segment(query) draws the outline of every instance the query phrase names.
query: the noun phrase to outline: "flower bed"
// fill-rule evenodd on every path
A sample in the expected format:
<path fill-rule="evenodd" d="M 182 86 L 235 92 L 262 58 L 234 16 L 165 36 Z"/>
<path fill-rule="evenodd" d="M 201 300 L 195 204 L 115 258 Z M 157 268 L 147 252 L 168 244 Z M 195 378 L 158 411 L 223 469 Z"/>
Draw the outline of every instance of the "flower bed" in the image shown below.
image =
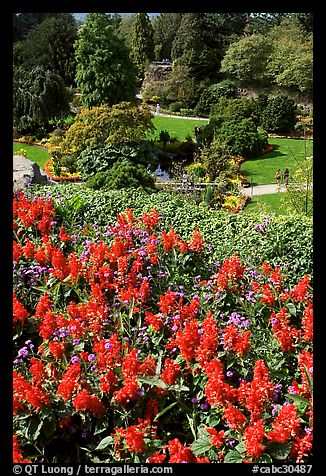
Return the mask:
<path fill-rule="evenodd" d="M 44 170 L 51 180 L 58 181 L 62 181 L 75 182 L 80 180 L 80 176 L 81 176 L 80 172 L 72 174 L 61 168 L 61 172 L 60 176 L 56 175 L 54 171 L 53 164 L 53 159 L 49 159 L 44 166 Z"/>
<path fill-rule="evenodd" d="M 118 215 L 116 225 L 100 228 L 64 229 L 51 199 L 40 197 L 30 199 L 21 191 L 14 198 L 14 350 L 14 462 L 57 463 L 116 462 L 184 463 L 281 462 L 285 464 L 307 462 L 312 453 L 312 287 L 308 275 L 303 275 L 294 286 L 289 286 L 285 275 L 264 261 L 258 270 L 248 266 L 235 254 L 219 263 L 204 260 L 206 246 L 197 228 L 187 242 L 173 230 L 161 231 L 159 214 L 153 210 L 136 220 L 130 210 Z"/>

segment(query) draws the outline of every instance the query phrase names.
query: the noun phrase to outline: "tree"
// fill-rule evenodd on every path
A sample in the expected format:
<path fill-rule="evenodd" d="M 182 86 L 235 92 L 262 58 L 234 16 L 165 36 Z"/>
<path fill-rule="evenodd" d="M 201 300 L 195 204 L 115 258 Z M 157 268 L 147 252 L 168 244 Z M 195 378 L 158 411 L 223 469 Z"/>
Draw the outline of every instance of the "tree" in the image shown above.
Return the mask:
<path fill-rule="evenodd" d="M 13 124 L 20 132 L 32 132 L 39 128 L 48 128 L 50 120 L 56 118 L 66 115 L 69 111 L 69 107 L 67 89 L 61 77 L 53 72 L 44 69 L 38 66 L 31 70 L 28 75 L 23 69 L 18 68 L 14 69 L 13 94 Z"/>
<path fill-rule="evenodd" d="M 172 59 L 178 63 L 188 66 L 191 71 L 191 75 L 200 80 L 204 79 L 217 81 L 221 61 L 229 44 L 239 38 L 245 27 L 247 20 L 247 15 L 239 13 L 235 14 L 229 13 L 185 13 L 182 17 L 179 29 L 172 45 Z"/>
<path fill-rule="evenodd" d="M 305 155 L 303 162 L 297 162 L 297 168 L 292 177 L 292 182 L 289 183 L 287 187 L 287 192 L 284 196 L 283 201 L 288 207 L 291 210 L 297 213 L 302 213 L 307 216 L 311 216 L 313 212 L 313 157 L 308 157 Z"/>
<path fill-rule="evenodd" d="M 45 20 L 52 17 L 57 18 L 66 18 L 73 15 L 69 13 L 13 13 L 13 32 L 14 42 L 24 40 L 32 29 L 43 22 Z"/>
<path fill-rule="evenodd" d="M 153 21 L 154 36 L 156 57 L 157 60 L 168 59 L 172 58 L 171 51 L 173 42 L 179 28 L 183 14 L 181 13 L 160 13 Z"/>
<path fill-rule="evenodd" d="M 76 43 L 76 55 L 77 67 L 76 82 L 81 91 L 82 95 L 81 100 L 87 108 L 106 104 L 110 105 L 124 101 L 130 101 L 135 100 L 136 84 L 136 71 L 135 66 L 130 58 L 129 51 L 125 44 L 118 35 L 119 20 L 115 17 L 102 13 L 90 13 L 83 26 L 79 31 L 79 35 Z"/>
<path fill-rule="evenodd" d="M 149 63 L 154 60 L 154 31 L 150 19 L 146 13 L 137 13 L 135 20 L 132 26 L 131 37 L 131 56 L 138 68 L 139 72 L 140 78 L 142 78 L 145 70 Z"/>
<path fill-rule="evenodd" d="M 227 73 L 242 81 L 262 81 L 266 76 L 266 71 L 268 60 L 272 50 L 272 43 L 267 36 L 254 34 L 250 36 L 242 38 L 237 42 L 231 44 L 228 49 L 221 63 L 221 67 L 220 71 L 223 73 Z"/>
<path fill-rule="evenodd" d="M 66 85 L 70 85 L 74 82 L 75 72 L 75 60 L 74 43 L 77 37 L 77 28 L 73 15 L 62 17 L 50 17 L 32 29 L 28 35 L 25 41 L 16 43 L 14 59 L 15 64 L 23 66 L 27 71 L 37 66 L 41 66 L 60 75 L 63 79 Z"/>
<path fill-rule="evenodd" d="M 289 20 L 284 20 L 279 27 L 275 27 L 269 32 L 269 36 L 273 42 L 273 46 L 266 69 L 266 74 L 273 83 L 286 88 L 294 88 L 302 93 L 311 94 L 313 83 L 313 46 L 312 35 L 307 34 L 297 18 Z"/>

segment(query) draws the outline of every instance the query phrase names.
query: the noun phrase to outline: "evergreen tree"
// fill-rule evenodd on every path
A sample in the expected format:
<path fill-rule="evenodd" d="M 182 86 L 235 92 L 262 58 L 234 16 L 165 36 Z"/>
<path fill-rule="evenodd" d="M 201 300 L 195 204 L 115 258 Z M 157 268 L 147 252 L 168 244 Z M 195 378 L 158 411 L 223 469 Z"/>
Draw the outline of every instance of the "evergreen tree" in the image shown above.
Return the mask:
<path fill-rule="evenodd" d="M 118 30 L 120 22 L 117 16 L 113 16 L 103 13 L 90 13 L 80 31 L 76 43 L 76 55 L 77 67 L 76 82 L 81 91 L 83 104 L 87 107 L 102 105 L 110 105 L 124 101 L 135 101 L 136 82 L 135 78 L 136 74 L 136 69 L 130 57 L 128 48 L 118 35 Z"/>
<path fill-rule="evenodd" d="M 153 20 L 154 37 L 156 57 L 157 60 L 167 59 L 171 59 L 172 55 L 171 54 L 172 44 L 180 26 L 181 21 L 183 14 L 181 13 L 160 13 L 160 15 Z"/>
<path fill-rule="evenodd" d="M 199 80 L 205 79 L 216 82 L 219 78 L 218 75 L 221 61 L 229 44 L 239 38 L 243 32 L 248 20 L 247 14 L 217 13 L 187 13 L 182 16 L 180 26 L 172 45 L 172 58 L 176 63 L 185 65 L 190 68 L 192 76 Z"/>
<path fill-rule="evenodd" d="M 77 38 L 77 29 L 75 19 L 71 14 L 64 17 L 53 17 L 46 19 L 41 23 L 33 28 L 28 35 L 25 41 L 17 42 L 14 46 L 14 64 L 23 66 L 25 69 L 29 70 L 37 66 L 41 66 L 60 75 L 63 79 L 66 85 L 70 85 L 74 82 L 75 72 L 75 60 L 74 43 Z"/>
<path fill-rule="evenodd" d="M 39 128 L 47 128 L 51 119 L 62 117 L 69 112 L 69 107 L 67 89 L 61 77 L 54 73 L 38 66 L 26 74 L 26 71 L 21 68 L 14 69 L 13 94 L 13 124 L 16 129 L 22 132 L 34 132 Z"/>
<path fill-rule="evenodd" d="M 142 77 L 146 68 L 150 62 L 154 60 L 154 31 L 150 20 L 147 13 L 137 13 L 135 20 L 132 27 L 131 38 L 131 55 L 134 61 L 138 68 L 140 77 Z"/>

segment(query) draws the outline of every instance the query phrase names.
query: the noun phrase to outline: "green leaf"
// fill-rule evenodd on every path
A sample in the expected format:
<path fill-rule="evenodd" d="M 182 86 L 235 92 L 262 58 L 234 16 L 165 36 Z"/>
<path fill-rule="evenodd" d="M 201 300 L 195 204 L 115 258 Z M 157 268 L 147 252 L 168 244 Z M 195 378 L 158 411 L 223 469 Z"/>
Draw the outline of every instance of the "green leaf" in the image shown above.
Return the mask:
<path fill-rule="evenodd" d="M 93 450 L 96 451 L 102 451 L 107 448 L 107 447 L 113 443 L 113 438 L 112 436 L 108 436 L 101 440 L 101 441 L 98 446 Z"/>
<path fill-rule="evenodd" d="M 306 377 L 308 382 L 310 392 L 311 396 L 313 392 L 313 380 L 311 375 L 307 367 L 305 366 L 307 365 L 304 365 L 304 369 Z"/>
<path fill-rule="evenodd" d="M 224 461 L 224 463 L 241 463 L 243 459 L 243 457 L 239 452 L 235 450 L 232 450 L 226 454 Z"/>
<path fill-rule="evenodd" d="M 272 463 L 273 461 L 270 455 L 265 453 L 262 455 L 261 455 L 257 461 L 257 462 L 262 463 Z"/>
<path fill-rule="evenodd" d="M 239 452 L 241 454 L 246 453 L 246 448 L 245 444 L 241 441 L 238 445 L 235 446 L 235 450 Z"/>
<path fill-rule="evenodd" d="M 210 438 L 208 437 L 203 437 L 194 441 L 191 446 L 191 449 L 195 455 L 199 455 L 208 451 L 212 448 L 212 446 L 210 442 Z"/>
<path fill-rule="evenodd" d="M 148 377 L 138 377 L 138 381 L 141 383 L 145 383 L 154 386 L 164 389 L 167 389 L 168 387 L 166 383 L 162 380 L 156 377 L 152 378 Z"/>
<path fill-rule="evenodd" d="M 108 426 L 108 424 L 106 420 L 98 420 L 96 423 L 94 434 L 95 435 L 99 434 L 106 430 Z"/>
<path fill-rule="evenodd" d="M 269 445 L 268 444 L 267 450 L 268 454 L 270 454 L 272 458 L 274 458 L 278 460 L 283 460 L 287 458 L 291 449 L 292 443 L 293 442 L 282 443 L 274 442 Z"/>
<path fill-rule="evenodd" d="M 299 403 L 297 404 L 304 403 L 309 405 L 310 404 L 309 400 L 304 397 L 300 396 L 301 395 L 290 394 L 286 394 L 287 396 L 293 400 L 294 404 Z"/>
<path fill-rule="evenodd" d="M 175 406 L 179 402 L 173 402 L 173 403 L 166 407 L 158 413 L 154 419 L 154 421 L 161 417 L 164 414 L 169 410 Z"/>

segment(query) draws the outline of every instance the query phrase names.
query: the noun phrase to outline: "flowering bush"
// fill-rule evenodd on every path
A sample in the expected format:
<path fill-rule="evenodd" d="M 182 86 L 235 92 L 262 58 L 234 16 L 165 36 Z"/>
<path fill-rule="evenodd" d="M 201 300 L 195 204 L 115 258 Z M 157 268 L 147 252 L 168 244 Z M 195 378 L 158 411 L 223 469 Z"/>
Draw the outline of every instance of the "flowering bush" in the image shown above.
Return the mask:
<path fill-rule="evenodd" d="M 14 198 L 14 295 L 14 462 L 75 463 L 86 462 L 215 463 L 219 462 L 306 462 L 312 453 L 312 377 L 313 373 L 312 334 L 312 289 L 310 276 L 305 273 L 294 286 L 287 286 L 287 277 L 277 268 L 264 261 L 258 270 L 247 266 L 236 253 L 220 262 L 209 262 L 204 258 L 206 246 L 198 227 L 186 241 L 173 228 L 168 231 L 160 230 L 160 215 L 155 209 L 136 219 L 130 209 L 118 215 L 116 225 L 101 227 L 64 228 L 52 200 L 41 196 L 30 199 L 20 191 Z"/>

